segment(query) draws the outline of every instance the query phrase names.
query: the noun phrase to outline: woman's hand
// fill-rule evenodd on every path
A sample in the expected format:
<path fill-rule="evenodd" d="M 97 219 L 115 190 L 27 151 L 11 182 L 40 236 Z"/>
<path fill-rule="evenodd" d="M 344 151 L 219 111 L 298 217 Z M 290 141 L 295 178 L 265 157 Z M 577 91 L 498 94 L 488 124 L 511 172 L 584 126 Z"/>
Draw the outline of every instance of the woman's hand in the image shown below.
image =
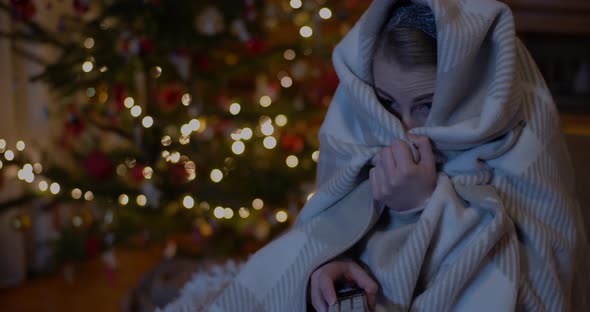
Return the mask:
<path fill-rule="evenodd" d="M 389 207 L 399 211 L 409 210 L 417 207 L 430 197 L 436 185 L 436 174 L 435 159 L 429 139 L 424 136 L 420 136 L 409 134 L 408 137 L 417 147 L 420 158 L 419 162 L 415 164 L 410 150 L 406 142 L 399 140 L 394 141 L 392 145 L 384 148 L 380 153 L 380 158 L 375 167 L 370 170 L 370 179 L 372 192 L 375 199 L 385 204 Z"/>
<path fill-rule="evenodd" d="M 368 303 L 371 307 L 374 303 L 378 287 L 377 283 L 355 262 L 351 259 L 339 259 L 327 263 L 315 270 L 312 275 L 310 283 L 311 301 L 314 308 L 319 312 L 323 312 L 327 311 L 327 307 L 332 305 L 337 302 L 336 292 L 334 286 L 334 282 L 339 281 L 347 281 L 352 282 L 365 291 Z"/>

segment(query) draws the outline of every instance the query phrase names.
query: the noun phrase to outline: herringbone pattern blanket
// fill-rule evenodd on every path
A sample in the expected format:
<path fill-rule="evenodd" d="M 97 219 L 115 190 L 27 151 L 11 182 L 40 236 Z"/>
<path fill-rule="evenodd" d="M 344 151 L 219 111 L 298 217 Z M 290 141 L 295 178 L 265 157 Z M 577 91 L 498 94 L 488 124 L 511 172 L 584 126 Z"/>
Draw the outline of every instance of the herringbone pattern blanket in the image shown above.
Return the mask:
<path fill-rule="evenodd" d="M 412 129 L 411 133 L 428 136 L 445 159 L 432 198 L 411 227 L 400 230 L 400 235 L 383 241 L 372 253 L 376 264 L 373 269 L 387 298 L 396 304 L 390 310 L 441 311 L 451 310 L 468 311 L 556 311 L 569 310 L 576 265 L 584 243 L 570 162 L 559 127 L 558 115 L 551 96 L 534 62 L 516 36 L 512 14 L 506 5 L 492 0 L 418 0 L 432 8 L 437 22 L 438 59 L 435 97 L 426 127 Z M 407 139 L 401 123 L 378 102 L 372 89 L 371 56 L 377 34 L 395 0 L 375 0 L 354 27 L 335 49 L 332 60 L 341 81 L 320 131 L 320 157 L 317 175 L 317 191 L 303 209 L 294 227 L 253 256 L 212 302 L 195 302 L 184 296 L 167 308 L 172 311 L 305 311 L 308 279 L 315 268 L 350 248 L 366 234 L 381 214 L 383 206 L 373 200 L 367 179 L 370 166 L 379 150 L 397 139 Z"/>

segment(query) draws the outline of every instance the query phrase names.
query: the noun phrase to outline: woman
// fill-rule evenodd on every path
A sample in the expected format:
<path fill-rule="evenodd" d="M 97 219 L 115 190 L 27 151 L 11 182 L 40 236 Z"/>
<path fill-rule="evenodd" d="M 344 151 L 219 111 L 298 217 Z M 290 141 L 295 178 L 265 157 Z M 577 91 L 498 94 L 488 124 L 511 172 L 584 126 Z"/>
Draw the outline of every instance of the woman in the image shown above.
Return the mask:
<path fill-rule="evenodd" d="M 434 16 L 428 7 L 409 3 L 404 3 L 393 10 L 393 14 L 380 32 L 374 49 L 372 65 L 375 95 L 388 111 L 399 119 L 406 130 L 424 126 L 431 108 L 434 94 L 436 77 L 436 37 Z M 415 212 L 423 208 L 425 202 L 431 195 L 436 182 L 435 158 L 428 137 L 410 135 L 410 139 L 418 148 L 420 162 L 414 163 L 409 147 L 404 140 L 398 140 L 381 150 L 380 159 L 375 167 L 370 170 L 371 189 L 375 199 L 384 203 L 393 210 L 394 214 Z M 342 257 L 324 264 L 313 273 L 310 284 L 310 299 L 316 311 L 326 311 L 327 306 L 335 304 L 337 299 L 334 284 L 339 280 L 348 279 L 366 292 L 369 305 L 374 305 L 376 295 L 379 288 L 377 282 L 354 261 L 360 257 L 349 253 L 348 257 Z M 386 208 L 381 218 L 386 227 L 395 225 L 388 219 L 393 219 Z M 366 254 L 360 260 L 367 266 Z"/>
<path fill-rule="evenodd" d="M 332 62 L 341 80 L 320 131 L 320 153 L 315 194 L 302 210 L 293 228 L 252 256 L 219 293 L 204 299 L 188 292 L 168 310 L 245 311 L 306 311 L 308 300 L 321 312 L 334 301 L 333 283 L 339 279 L 351 279 L 367 292 L 370 300 L 389 310 L 454 311 L 558 311 L 571 309 L 573 272 L 582 273 L 577 262 L 586 245 L 567 152 L 560 133 L 556 109 L 543 80 L 526 50 L 515 36 L 513 18 L 507 5 L 491 0 L 448 1 L 418 0 L 413 1 L 430 9 L 408 6 L 407 2 L 391 0 L 374 0 L 366 12 L 335 49 Z M 392 21 L 391 36 L 388 26 L 392 16 L 400 17 L 400 6 L 411 12 L 410 17 Z M 432 40 L 436 40 L 436 52 L 431 50 Z M 365 265 L 363 269 L 350 257 Z M 405 59 L 405 44 L 410 52 Z"/>

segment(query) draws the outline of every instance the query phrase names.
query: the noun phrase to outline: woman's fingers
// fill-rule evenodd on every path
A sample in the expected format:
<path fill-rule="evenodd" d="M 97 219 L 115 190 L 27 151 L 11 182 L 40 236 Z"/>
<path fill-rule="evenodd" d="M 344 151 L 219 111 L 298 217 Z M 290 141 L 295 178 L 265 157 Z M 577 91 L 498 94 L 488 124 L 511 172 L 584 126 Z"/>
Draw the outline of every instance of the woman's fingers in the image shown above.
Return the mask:
<path fill-rule="evenodd" d="M 376 295 L 378 290 L 378 286 L 376 282 L 370 277 L 368 273 L 364 270 L 356 263 L 351 261 L 348 266 L 348 272 L 347 277 L 355 283 L 356 285 L 364 290 L 367 296 L 368 304 L 373 307 Z"/>
<path fill-rule="evenodd" d="M 395 140 L 391 146 L 392 154 L 396 165 L 396 169 L 402 173 L 408 173 L 415 165 L 411 152 L 407 143 L 401 140 Z"/>
<path fill-rule="evenodd" d="M 429 138 L 425 136 L 421 136 L 410 134 L 408 134 L 408 138 L 417 146 L 421 157 L 420 164 L 434 167 L 436 161 L 435 156 L 432 150 L 432 146 Z"/>
<path fill-rule="evenodd" d="M 312 305 L 317 312 L 327 312 L 327 304 L 323 296 L 322 292 L 320 288 L 320 281 L 321 275 L 317 271 L 312 275 L 311 286 L 311 297 Z"/>
<path fill-rule="evenodd" d="M 337 299 L 336 292 L 334 288 L 334 281 L 337 280 L 338 276 L 334 276 L 327 276 L 319 280 L 319 287 L 324 301 L 326 302 L 328 306 L 330 306 L 336 303 Z"/>
<path fill-rule="evenodd" d="M 319 312 L 327 311 L 327 306 L 334 305 L 337 301 L 337 297 L 333 282 L 345 280 L 350 281 L 364 290 L 367 295 L 368 304 L 373 305 L 375 301 L 375 297 L 378 289 L 377 283 L 355 262 L 351 260 L 345 260 L 343 261 L 337 261 L 326 264 L 312 274 L 311 283 L 311 298 L 313 307 Z"/>

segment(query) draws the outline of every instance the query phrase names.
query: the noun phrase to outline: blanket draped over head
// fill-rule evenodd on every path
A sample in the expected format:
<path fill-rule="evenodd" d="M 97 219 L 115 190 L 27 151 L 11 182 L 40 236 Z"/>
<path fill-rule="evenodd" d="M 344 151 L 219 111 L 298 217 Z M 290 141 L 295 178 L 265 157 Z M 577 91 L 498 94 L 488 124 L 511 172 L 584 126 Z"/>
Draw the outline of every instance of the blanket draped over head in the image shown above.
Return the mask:
<path fill-rule="evenodd" d="M 516 36 L 512 13 L 506 5 L 492 0 L 416 0 L 432 9 L 436 20 L 438 54 L 436 87 L 432 108 L 425 127 L 412 129 L 410 133 L 427 136 L 445 158 L 432 197 L 417 219 L 396 238 L 380 245 L 380 251 L 369 251 L 380 256 L 374 273 L 384 294 L 399 310 L 440 311 L 452 309 L 467 311 L 508 311 L 519 309 L 530 311 L 557 311 L 569 309 L 579 245 L 584 242 L 570 161 L 560 130 L 557 111 L 543 79 L 526 49 Z M 396 139 L 407 140 L 402 124 L 379 103 L 372 88 L 371 58 L 374 45 L 381 26 L 386 20 L 395 0 L 374 0 L 366 12 L 335 49 L 332 61 L 341 80 L 320 131 L 320 152 L 315 195 L 308 201 L 291 229 L 252 256 L 232 281 L 209 303 L 188 302 L 171 304 L 178 310 L 237 311 L 305 311 L 309 277 L 318 266 L 343 253 L 367 234 L 385 207 L 372 198 L 368 173 L 379 151 Z"/>

